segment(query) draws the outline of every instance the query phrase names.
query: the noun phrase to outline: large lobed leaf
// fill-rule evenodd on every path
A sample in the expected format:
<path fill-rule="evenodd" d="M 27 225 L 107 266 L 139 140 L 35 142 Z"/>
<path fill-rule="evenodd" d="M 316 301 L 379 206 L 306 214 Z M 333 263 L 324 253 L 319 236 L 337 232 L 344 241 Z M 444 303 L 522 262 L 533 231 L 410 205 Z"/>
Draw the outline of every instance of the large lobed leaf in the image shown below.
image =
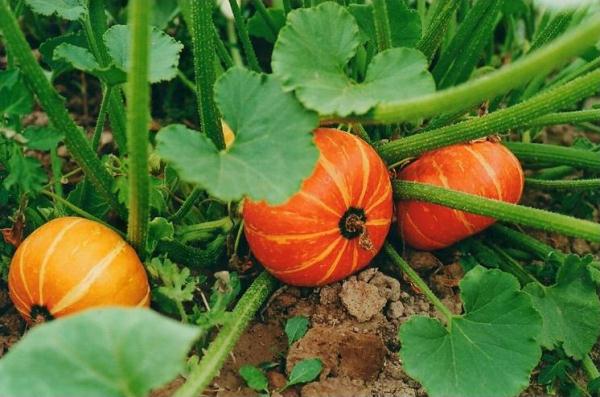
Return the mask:
<path fill-rule="evenodd" d="M 408 374 L 421 382 L 431 397 L 441 396 L 448 397 L 513 396 L 529 385 L 529 374 L 541 358 L 541 349 L 537 338 L 541 330 L 542 322 L 529 297 L 521 291 L 517 279 L 513 276 L 495 269 L 486 270 L 478 265 L 466 275 L 460 284 L 461 294 L 466 314 L 452 317 L 451 324 L 445 327 L 437 320 L 419 316 L 413 318 L 401 326 L 399 334 L 402 345 L 400 354 Z"/>
<path fill-rule="evenodd" d="M 33 328 L 0 362 L 0 395 L 4 397 L 56 397 L 75 396 L 98 397 L 145 397 L 150 390 L 171 380 L 183 370 L 186 355 L 193 341 L 198 335 L 198 329 L 175 322 L 146 309 L 111 308 L 91 310 Z"/>
<path fill-rule="evenodd" d="M 212 195 L 226 201 L 237 200 L 246 195 L 255 200 L 266 200 L 271 203 L 281 203 L 298 190 L 303 180 L 312 173 L 319 154 L 313 143 L 310 132 L 319 125 L 316 115 L 302 108 L 292 95 L 284 92 L 276 79 L 239 68 L 232 68 L 221 77 L 215 87 L 217 104 L 225 120 L 235 133 L 235 141 L 227 150 L 219 151 L 207 136 L 182 125 L 171 125 L 164 128 L 157 134 L 157 150 L 163 159 L 169 162 L 183 180 L 201 185 Z"/>
<path fill-rule="evenodd" d="M 535 283 L 528 284 L 523 290 L 530 295 L 535 308 L 539 311 L 543 319 L 543 326 L 540 338 L 543 348 L 552 349 L 561 345 L 566 353 L 573 358 L 581 360 L 592 348 L 600 335 L 600 300 L 597 295 L 595 286 L 590 277 L 588 266 L 592 259 L 591 257 L 581 259 L 574 255 L 568 255 L 557 274 L 556 284 L 548 287 Z"/>
<path fill-rule="evenodd" d="M 177 69 L 180 53 L 183 48 L 182 44 L 167 34 L 153 27 L 151 33 L 151 37 L 149 67 L 149 79 L 150 83 L 154 83 L 170 80 L 177 76 Z M 115 25 L 108 29 L 103 36 L 109 53 L 117 67 L 124 71 L 128 71 L 129 63 L 131 34 L 127 25 Z"/>
<path fill-rule="evenodd" d="M 416 49 L 408 48 L 395 48 L 384 51 L 376 55 L 369 66 L 364 81 L 356 82 L 344 73 L 344 69 L 354 56 L 361 41 L 358 24 L 353 16 L 344 7 L 332 2 L 327 2 L 313 8 L 295 10 L 289 14 L 287 24 L 281 31 L 273 52 L 272 63 L 273 72 L 282 81 L 285 88 L 296 92 L 297 97 L 307 108 L 317 110 L 320 114 L 346 116 L 353 114 L 364 114 L 378 104 L 384 102 L 398 102 L 430 93 L 435 90 L 435 84 L 429 71 L 426 57 Z"/>
<path fill-rule="evenodd" d="M 25 0 L 25 2 L 32 10 L 34 12 L 45 16 L 49 16 L 55 14 L 62 18 L 69 20 L 76 20 L 82 18 L 87 11 L 87 4 L 86 0 Z"/>

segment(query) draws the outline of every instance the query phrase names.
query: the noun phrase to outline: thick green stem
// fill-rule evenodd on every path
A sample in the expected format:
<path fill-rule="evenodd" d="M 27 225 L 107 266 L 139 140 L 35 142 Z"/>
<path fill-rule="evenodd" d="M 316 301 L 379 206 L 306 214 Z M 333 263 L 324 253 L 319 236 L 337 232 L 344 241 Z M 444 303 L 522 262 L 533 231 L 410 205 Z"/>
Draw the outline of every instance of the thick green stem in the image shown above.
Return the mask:
<path fill-rule="evenodd" d="M 186 88 L 187 88 L 195 94 L 196 92 L 196 88 L 195 83 L 188 79 L 182 71 L 178 69 L 177 76 Z"/>
<path fill-rule="evenodd" d="M 87 40 L 94 55 L 101 65 L 105 67 L 109 65 L 111 59 L 103 39 L 103 35 L 107 28 L 105 0 L 88 0 L 89 20 L 83 21 L 84 30 Z M 112 90 L 108 96 L 108 114 L 114 139 L 122 155 L 126 154 L 127 150 L 126 137 L 126 117 L 122 91 L 119 86 Z"/>
<path fill-rule="evenodd" d="M 546 260 L 550 254 L 557 255 L 562 261 L 566 256 L 565 254 L 549 246 L 526 234 L 499 224 L 494 224 L 489 230 L 493 236 L 505 241 L 516 247 L 532 253 L 542 260 Z M 600 269 L 600 262 L 594 261 L 590 264 L 595 268 Z"/>
<path fill-rule="evenodd" d="M 235 26 L 243 48 L 245 53 L 247 62 L 251 69 L 257 72 L 261 72 L 257 57 L 249 37 L 248 30 L 239 6 L 237 3 L 237 0 L 229 0 L 229 1 L 234 17 Z"/>
<path fill-rule="evenodd" d="M 186 381 L 175 393 L 173 397 L 195 397 L 201 394 L 221 368 L 225 360 L 257 311 L 275 289 L 277 283 L 274 278 L 264 271 L 254 281 L 238 302 L 229 319 L 209 346 L 197 367 L 191 372 Z"/>
<path fill-rule="evenodd" d="M 292 11 L 291 0 L 283 0 L 283 5 L 284 11 L 286 15 L 286 17 L 288 13 Z"/>
<path fill-rule="evenodd" d="M 417 49 L 424 53 L 427 58 L 431 60 L 436 51 L 442 42 L 448 28 L 453 15 L 456 10 L 460 5 L 460 1 L 454 0 L 439 0 L 431 7 L 434 7 L 432 16 L 424 34 L 417 44 Z"/>
<path fill-rule="evenodd" d="M 588 354 L 583 358 L 582 363 L 582 365 L 584 370 L 588 376 L 589 380 L 591 381 L 600 378 L 600 372 L 594 363 L 589 354 Z"/>
<path fill-rule="evenodd" d="M 278 36 L 278 30 L 276 25 L 273 19 L 267 10 L 262 0 L 251 0 L 254 6 L 265 22 L 275 38 Z"/>
<path fill-rule="evenodd" d="M 102 99 L 98 115 L 97 120 L 92 139 L 92 149 L 97 152 L 99 145 L 102 133 L 103 132 L 106 119 L 108 104 L 110 103 L 110 99 L 113 90 L 111 86 L 106 86 Z"/>
<path fill-rule="evenodd" d="M 190 23 L 189 27 L 192 35 L 194 64 L 199 117 L 201 122 L 202 130 L 212 141 L 219 150 L 225 149 L 224 139 L 220 120 L 214 100 L 214 84 L 216 79 L 215 68 L 215 42 L 214 44 L 215 32 L 212 17 L 213 6 L 211 1 L 196 1 L 186 0 L 190 13 Z"/>
<path fill-rule="evenodd" d="M 565 124 L 573 124 L 587 122 L 600 121 L 600 109 L 590 109 L 588 110 L 565 112 L 550 113 L 530 121 L 526 126 L 529 127 Z"/>
<path fill-rule="evenodd" d="M 486 198 L 480 196 L 420 183 L 404 181 L 395 181 L 393 185 L 396 199 L 414 200 L 433 203 L 479 215 L 489 216 L 499 220 L 512 222 L 544 230 L 558 232 L 570 236 L 583 238 L 595 242 L 600 242 L 600 224 L 595 223 L 560 214 Z"/>
<path fill-rule="evenodd" d="M 169 219 L 170 221 L 175 222 L 180 220 L 184 218 L 189 212 L 192 209 L 195 202 L 200 196 L 203 190 L 199 187 L 195 187 L 185 200 L 181 206 Z"/>
<path fill-rule="evenodd" d="M 485 116 L 472 119 L 448 126 L 393 141 L 383 146 L 380 150 L 382 157 L 390 164 L 396 163 L 406 158 L 416 156 L 427 151 L 457 143 L 484 137 L 488 135 L 527 125 L 534 119 L 569 105 L 596 92 L 600 89 L 600 70 L 597 70 L 564 85 L 551 89 L 517 105 L 491 113 Z"/>
<path fill-rule="evenodd" d="M 432 73 L 437 83 L 438 88 L 444 88 L 455 85 L 468 79 L 481 56 L 482 49 L 492 33 L 496 23 L 503 1 L 499 0 L 477 1 L 468 12 L 464 19 L 460 24 L 456 33 L 448 46 L 443 52 Z"/>
<path fill-rule="evenodd" d="M 386 0 L 373 0 L 373 10 L 374 22 L 376 33 L 377 43 L 378 49 L 380 52 L 392 47 L 390 26 L 389 21 Z"/>
<path fill-rule="evenodd" d="M 594 171 L 600 171 L 600 153 L 556 145 L 514 142 L 506 142 L 503 144 L 522 161 L 528 163 L 539 163 L 551 165 L 566 165 L 578 168 Z"/>
<path fill-rule="evenodd" d="M 111 206 L 118 211 L 120 216 L 125 217 L 125 211 L 119 204 L 115 196 L 112 192 L 112 178 L 95 154 L 81 129 L 77 127 L 70 117 L 63 100 L 49 82 L 42 69 L 38 64 L 23 34 L 19 28 L 18 23 L 8 7 L 7 0 L 0 0 L 0 29 L 3 33 L 7 44 L 12 54 L 19 63 L 22 72 L 26 79 L 55 128 L 65 132 L 65 142 L 73 158 L 79 165 L 100 194 Z"/>
<path fill-rule="evenodd" d="M 384 246 L 384 250 L 391 260 L 408 276 L 411 281 L 427 298 L 446 319 L 447 323 L 451 324 L 453 316 L 452 313 L 431 290 L 425 282 L 407 262 L 403 260 L 394 248 L 389 242 L 386 242 Z"/>
<path fill-rule="evenodd" d="M 202 249 L 189 246 L 178 241 L 172 240 L 160 240 L 157 248 L 158 252 L 166 254 L 169 259 L 179 264 L 187 266 L 196 269 L 206 269 L 215 266 L 224 251 L 226 237 L 222 235 L 218 235 L 212 242 L 207 245 L 206 249 Z"/>
<path fill-rule="evenodd" d="M 550 180 L 530 178 L 525 179 L 526 187 L 544 190 L 589 190 L 600 189 L 600 178 L 592 179 L 568 180 Z"/>
<path fill-rule="evenodd" d="M 503 68 L 461 85 L 432 94 L 396 103 L 383 103 L 379 105 L 369 114 L 359 118 L 360 121 L 380 123 L 391 123 L 415 120 L 440 114 L 440 112 L 449 113 L 470 108 L 487 99 L 493 98 L 508 92 L 512 89 L 521 86 L 535 76 L 548 71 L 595 45 L 600 38 L 600 15 L 592 18 L 585 24 L 559 38 L 550 44 Z"/>
<path fill-rule="evenodd" d="M 196 241 L 205 239 L 207 237 L 212 236 L 216 233 L 227 233 L 233 226 L 232 220 L 227 216 L 216 220 L 203 222 L 201 223 L 190 225 L 179 226 L 176 231 L 177 240 L 186 243 L 190 241 Z"/>
<path fill-rule="evenodd" d="M 128 71 L 127 92 L 128 105 L 127 120 L 128 166 L 129 200 L 128 239 L 141 253 L 145 246 L 150 211 L 149 202 L 150 186 L 148 167 L 149 146 L 148 135 L 150 96 L 150 88 L 148 80 L 150 44 L 150 8 L 145 0 L 133 0 L 129 7 L 129 16 L 131 28 L 131 42 L 130 55 L 131 63 Z"/>
<path fill-rule="evenodd" d="M 52 175 L 54 186 L 54 190 L 57 197 L 63 198 L 63 192 L 61 180 L 62 178 L 61 165 L 61 161 L 57 154 L 57 147 L 52 147 L 50 152 L 51 160 Z M 63 212 L 62 205 L 60 202 L 56 202 L 57 210 L 61 213 Z"/>
<path fill-rule="evenodd" d="M 219 57 L 225 69 L 228 69 L 234 66 L 234 62 L 226 47 L 218 33 L 215 26 L 214 31 L 214 40 L 216 47 L 217 54 Z"/>

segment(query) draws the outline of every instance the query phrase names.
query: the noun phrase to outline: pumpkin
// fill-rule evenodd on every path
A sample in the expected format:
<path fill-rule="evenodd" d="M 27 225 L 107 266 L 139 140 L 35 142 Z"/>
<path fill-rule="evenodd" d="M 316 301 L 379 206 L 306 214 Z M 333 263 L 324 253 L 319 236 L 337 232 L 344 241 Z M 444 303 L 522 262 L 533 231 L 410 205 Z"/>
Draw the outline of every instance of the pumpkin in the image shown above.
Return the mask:
<path fill-rule="evenodd" d="M 312 175 L 304 181 L 299 191 L 281 205 L 270 205 L 264 202 L 244 201 L 243 212 L 245 236 L 254 255 L 275 277 L 289 284 L 300 286 L 317 286 L 337 281 L 365 267 L 380 249 L 389 230 L 393 209 L 392 189 L 386 166 L 374 150 L 359 138 L 338 130 L 321 128 L 315 131 L 314 140 L 320 155 Z"/>
<path fill-rule="evenodd" d="M 459 144 L 428 152 L 399 172 L 399 179 L 433 185 L 517 204 L 521 197 L 524 185 L 524 175 L 519 161 L 506 147 L 499 143 L 486 141 L 464 144 Z M 397 216 L 400 233 L 406 243 L 415 248 L 423 250 L 433 250 L 447 247 L 490 226 L 496 221 L 492 218 L 471 214 L 439 205 L 409 200 L 397 203 Z"/>
<path fill-rule="evenodd" d="M 129 245 L 114 231 L 100 223 L 77 217 L 61 217 L 53 220 L 39 227 L 20 244 L 11 262 L 8 281 L 10 297 L 17 309 L 28 322 L 37 322 L 74 313 L 88 308 L 102 306 L 149 306 L 150 290 L 145 270 L 133 248 Z"/>

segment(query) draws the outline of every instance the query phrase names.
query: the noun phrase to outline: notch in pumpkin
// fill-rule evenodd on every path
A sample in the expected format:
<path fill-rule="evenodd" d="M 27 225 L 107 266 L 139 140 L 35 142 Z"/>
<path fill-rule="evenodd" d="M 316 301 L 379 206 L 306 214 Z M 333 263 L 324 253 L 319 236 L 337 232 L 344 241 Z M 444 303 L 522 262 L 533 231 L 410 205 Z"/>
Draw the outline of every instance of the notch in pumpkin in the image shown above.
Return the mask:
<path fill-rule="evenodd" d="M 398 179 L 423 183 L 512 203 L 517 203 L 521 198 L 524 186 L 524 174 L 518 159 L 503 145 L 496 139 L 486 140 L 454 145 L 427 152 L 404 168 L 398 175 Z M 404 200 L 397 203 L 397 216 L 400 235 L 408 245 L 421 250 L 434 250 L 444 248 L 470 236 L 480 232 L 493 224 L 495 219 L 469 213 L 435 204 L 411 200 Z"/>
<path fill-rule="evenodd" d="M 107 306 L 129 306 L 148 307 L 150 302 L 150 290 L 145 270 L 134 249 L 115 232 L 100 223 L 77 217 L 64 217 L 54 219 L 38 228 L 20 244 L 11 262 L 8 279 L 9 294 L 18 311 L 28 323 L 38 323 L 94 307 Z"/>
<path fill-rule="evenodd" d="M 244 225 L 246 238 L 253 253 L 266 269 L 283 282 L 298 286 L 318 286 L 338 281 L 366 267 L 381 248 L 389 230 L 393 209 L 392 187 L 386 166 L 373 148 L 357 137 L 336 129 L 319 128 L 314 133 L 314 141 L 320 153 L 316 166 L 311 176 L 304 181 L 300 190 L 282 205 L 271 205 L 246 199 L 243 208 Z"/>

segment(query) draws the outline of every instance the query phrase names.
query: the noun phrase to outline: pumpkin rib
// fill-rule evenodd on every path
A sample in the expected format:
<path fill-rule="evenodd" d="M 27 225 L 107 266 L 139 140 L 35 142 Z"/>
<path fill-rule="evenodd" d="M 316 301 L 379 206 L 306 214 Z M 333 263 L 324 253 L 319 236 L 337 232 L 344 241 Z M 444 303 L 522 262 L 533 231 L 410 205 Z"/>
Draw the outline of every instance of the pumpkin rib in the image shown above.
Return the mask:
<path fill-rule="evenodd" d="M 358 265 L 359 254 L 358 249 L 358 245 L 354 243 L 353 247 L 351 273 L 352 273 L 357 269 Z"/>
<path fill-rule="evenodd" d="M 260 231 L 255 228 L 251 227 L 253 233 L 269 241 L 272 241 L 279 244 L 284 244 L 291 240 L 295 241 L 302 240 L 308 240 L 313 239 L 317 237 L 321 237 L 325 236 L 339 232 L 339 228 L 331 229 L 325 231 L 309 233 L 287 234 L 280 234 L 264 233 Z"/>
<path fill-rule="evenodd" d="M 343 246 L 339 251 L 338 255 L 334 261 L 329 267 L 328 271 L 326 273 L 317 283 L 317 285 L 321 285 L 325 284 L 340 264 L 341 259 L 344 254 L 347 247 L 350 242 L 350 240 L 345 239 Z"/>
<path fill-rule="evenodd" d="M 301 191 L 300 190 L 299 195 L 309 200 L 318 205 L 322 208 L 329 212 L 333 215 L 339 218 L 340 214 L 332 208 L 327 205 L 321 200 L 310 193 L 306 191 Z"/>
<path fill-rule="evenodd" d="M 150 288 L 147 288 L 147 291 L 143 298 L 140 300 L 141 301 L 134 306 L 138 307 L 144 307 L 148 305 L 149 304 L 150 294 Z"/>
<path fill-rule="evenodd" d="M 21 282 L 28 296 L 30 304 L 34 303 L 33 302 L 33 297 L 29 288 L 27 280 L 25 276 L 24 265 L 24 259 L 26 250 L 29 248 L 29 244 L 31 240 L 26 240 L 22 244 L 22 249 L 19 253 L 20 256 L 19 261 L 19 271 L 21 278 Z"/>
<path fill-rule="evenodd" d="M 489 163 L 485 158 L 471 148 L 466 146 L 465 148 L 480 164 L 485 171 L 487 175 L 492 182 L 495 188 L 498 195 L 497 200 L 503 200 L 503 192 L 502 188 L 498 182 L 498 176 Z"/>
<path fill-rule="evenodd" d="M 89 291 L 92 285 L 98 278 L 115 260 L 118 256 L 125 252 L 125 248 L 127 244 L 123 239 L 97 263 L 90 269 L 84 278 L 63 296 L 52 308 L 48 308 L 49 312 L 54 315 L 67 309 L 67 308 L 81 300 Z"/>
<path fill-rule="evenodd" d="M 327 174 L 332 179 L 338 190 L 346 207 L 350 207 L 351 205 L 350 195 L 348 191 L 345 183 L 345 178 L 341 177 L 344 181 L 340 181 L 340 175 L 335 171 L 335 167 L 326 157 L 322 154 L 321 165 Z"/>
<path fill-rule="evenodd" d="M 358 144 L 359 151 L 361 156 L 362 181 L 362 188 L 361 193 L 357 201 L 357 205 L 362 208 L 364 205 L 364 201 L 366 194 L 369 182 L 370 170 L 371 169 L 367 154 L 362 144 Z"/>
<path fill-rule="evenodd" d="M 364 209 L 365 213 L 369 213 L 373 211 L 382 204 L 391 199 L 391 192 L 388 194 L 384 194 L 378 195 L 380 189 L 382 185 L 381 182 L 381 177 L 370 201 L 367 204 Z"/>
<path fill-rule="evenodd" d="M 327 246 L 328 248 L 323 251 L 320 255 L 311 259 L 304 263 L 301 263 L 299 266 L 283 270 L 272 270 L 273 274 L 281 275 L 290 274 L 305 270 L 314 266 L 329 256 L 344 238 L 341 235 L 337 238 Z"/>
<path fill-rule="evenodd" d="M 449 189 L 454 188 L 450 184 L 447 177 L 445 176 L 444 171 L 440 165 L 439 165 L 435 159 L 431 158 L 430 163 L 437 173 L 436 175 L 439 181 L 444 188 Z M 467 232 L 471 233 L 474 232 L 475 228 L 467 219 L 464 213 L 456 209 L 452 209 L 452 211 L 456 217 L 459 222 L 466 228 Z"/>
<path fill-rule="evenodd" d="M 408 212 L 405 216 L 407 221 L 411 224 L 412 228 L 422 237 L 427 240 L 434 246 L 442 246 L 446 244 L 432 239 L 426 235 L 425 234 L 416 224 L 409 213 Z"/>
<path fill-rule="evenodd" d="M 43 296 L 43 287 L 45 280 L 45 275 L 49 260 L 56 250 L 56 248 L 60 242 L 71 228 L 72 228 L 83 221 L 83 219 L 76 219 L 69 224 L 63 227 L 55 237 L 52 241 L 48 249 L 45 254 L 41 264 L 38 276 L 38 300 L 41 305 L 44 301 Z"/>

